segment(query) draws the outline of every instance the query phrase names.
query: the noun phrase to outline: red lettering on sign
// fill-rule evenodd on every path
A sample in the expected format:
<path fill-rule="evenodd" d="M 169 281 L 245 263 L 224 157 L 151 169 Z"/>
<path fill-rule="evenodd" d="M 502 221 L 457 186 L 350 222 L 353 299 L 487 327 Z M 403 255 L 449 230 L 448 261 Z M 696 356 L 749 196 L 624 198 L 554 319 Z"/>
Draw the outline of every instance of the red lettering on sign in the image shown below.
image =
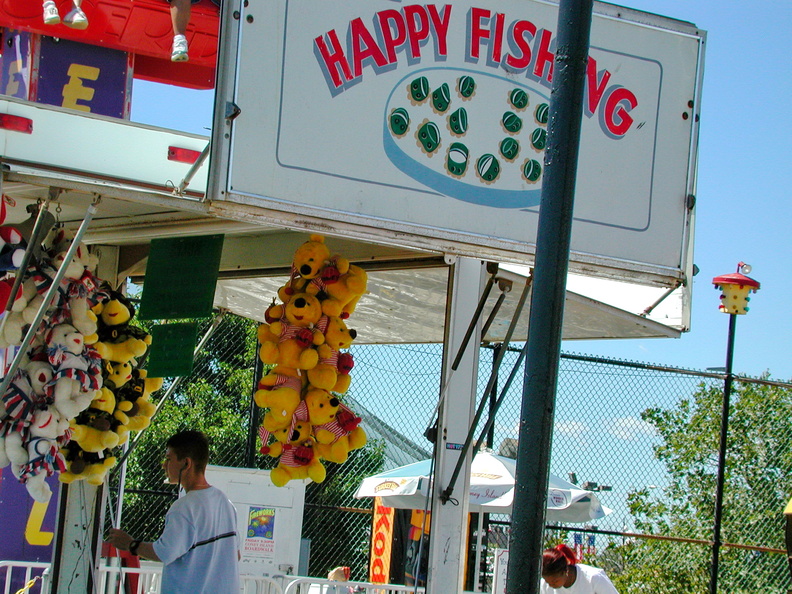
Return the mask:
<path fill-rule="evenodd" d="M 451 5 L 446 5 L 441 16 L 435 5 L 428 5 L 427 8 L 435 33 L 437 40 L 437 52 L 439 56 L 447 56 L 447 36 L 452 7 Z"/>
<path fill-rule="evenodd" d="M 470 24 L 471 28 L 470 35 L 470 46 L 469 53 L 471 58 L 478 59 L 480 54 L 480 45 L 483 39 L 490 39 L 491 33 L 489 29 L 484 27 L 482 23 L 485 20 L 489 20 L 491 16 L 491 12 L 484 9 L 473 7 L 470 13 Z"/>
<path fill-rule="evenodd" d="M 375 559 L 372 565 L 371 574 L 370 578 L 372 583 L 378 583 L 382 584 L 387 583 L 387 577 L 384 573 L 384 562 L 380 559 Z"/>
<path fill-rule="evenodd" d="M 550 31 L 543 29 L 540 34 L 538 46 L 536 49 L 536 61 L 534 65 L 533 74 L 538 78 L 546 78 L 547 82 L 552 82 L 554 55 L 549 49 L 552 36 Z M 545 74 L 545 66 L 547 66 L 547 74 Z"/>
<path fill-rule="evenodd" d="M 536 26 L 530 21 L 521 20 L 514 23 L 511 34 L 513 40 L 519 53 L 517 54 L 510 54 L 506 56 L 505 61 L 508 66 L 516 70 L 521 70 L 527 68 L 531 61 L 532 54 L 530 46 L 530 39 L 533 39 L 537 31 Z M 526 38 L 526 34 L 530 34 L 530 38 Z"/>
<path fill-rule="evenodd" d="M 331 30 L 326 35 L 333 49 L 328 48 L 324 35 L 316 37 L 314 41 L 321 55 L 324 65 L 325 70 L 329 75 L 335 88 L 340 87 L 343 83 L 352 79 L 352 74 L 350 71 L 348 63 L 342 49 L 335 30 Z M 343 77 L 339 76 L 339 68 Z"/>
<path fill-rule="evenodd" d="M 353 56 L 353 73 L 355 78 L 362 76 L 362 65 L 363 61 L 369 58 L 373 58 L 375 64 L 380 67 L 387 65 L 387 61 L 385 57 L 374 39 L 359 17 L 350 22 L 350 27 L 351 41 Z"/>
<path fill-rule="evenodd" d="M 416 58 L 420 57 L 420 49 L 422 42 L 428 38 L 430 31 L 429 19 L 426 10 L 423 6 L 415 5 L 404 6 L 404 13 L 405 17 L 410 49 L 410 54 L 412 58 Z"/>
<path fill-rule="evenodd" d="M 387 507 L 379 507 L 377 510 L 377 514 L 381 514 L 376 523 L 375 530 L 379 530 L 383 528 L 389 531 L 391 528 L 390 519 L 388 515 L 391 509 Z"/>
<path fill-rule="evenodd" d="M 405 43 L 407 36 L 403 15 L 397 10 L 390 9 L 378 12 L 377 17 L 385 48 L 385 52 L 389 63 L 396 63 L 396 49 L 400 47 Z"/>
<path fill-rule="evenodd" d="M 629 112 L 638 105 L 637 99 L 633 93 L 624 87 L 616 87 L 610 94 L 606 102 L 604 114 L 604 120 L 607 130 L 614 135 L 619 136 L 623 136 L 629 129 L 634 121 Z"/>
<path fill-rule="evenodd" d="M 586 77 L 588 102 L 587 104 L 589 113 L 592 114 L 596 113 L 597 107 L 604 93 L 611 75 L 608 70 L 603 70 L 601 76 L 598 76 L 597 69 L 597 64 L 595 58 L 589 57 L 588 59 Z"/>
<path fill-rule="evenodd" d="M 374 553 L 378 556 L 382 556 L 385 552 L 387 544 L 385 534 L 379 532 L 374 536 L 373 549 Z"/>
<path fill-rule="evenodd" d="M 495 18 L 495 32 L 491 52 L 491 58 L 494 63 L 500 63 L 501 59 L 504 27 L 505 15 L 501 13 L 496 13 Z"/>

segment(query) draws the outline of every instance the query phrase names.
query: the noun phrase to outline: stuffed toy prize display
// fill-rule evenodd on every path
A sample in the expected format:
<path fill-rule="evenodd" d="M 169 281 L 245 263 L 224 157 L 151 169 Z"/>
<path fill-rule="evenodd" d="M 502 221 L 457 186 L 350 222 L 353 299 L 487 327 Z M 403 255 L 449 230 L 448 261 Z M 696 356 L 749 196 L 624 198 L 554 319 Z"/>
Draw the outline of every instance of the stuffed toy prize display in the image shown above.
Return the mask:
<path fill-rule="evenodd" d="M 95 276 L 97 261 L 81 243 L 68 264 L 55 296 L 6 392 L 1 396 L 6 412 L 0 417 L 0 468 L 10 464 L 13 474 L 24 484 L 33 499 L 46 503 L 52 493 L 44 478 L 57 474 L 62 482 L 80 480 L 99 485 L 116 460 L 112 450 L 126 441 L 130 430 L 139 430 L 147 426 L 155 408 L 148 396 L 162 385 L 162 379 L 147 378 L 144 370 L 138 369 L 138 360 L 146 354 L 152 338 L 141 330 L 128 325 L 136 310 L 121 293 L 112 290 Z M 6 348 L 20 345 L 71 245 L 71 238 L 57 226 L 42 243 L 42 250 L 23 273 L 23 282 L 3 323 L 0 335 L 0 347 Z M 3 279 L 0 283 L 4 306 L 10 296 L 13 279 Z"/>
<path fill-rule="evenodd" d="M 254 397 L 258 406 L 266 410 L 259 432 L 262 442 L 261 453 L 278 458 L 278 465 L 269 474 L 274 485 L 281 487 L 293 479 L 307 479 L 321 483 L 327 474 L 321 460 L 342 464 L 347 460 L 349 452 L 364 446 L 367 439 L 359 418 L 340 400 L 351 384 L 352 355 L 347 351 L 356 337 L 356 331 L 347 325 L 347 321 L 354 312 L 358 301 L 367 291 L 367 273 L 340 256 L 332 256 L 321 235 L 313 235 L 295 251 L 289 281 L 277 291 L 280 303 L 273 303 L 265 313 L 266 323 L 259 326 L 260 360 L 271 367 L 261 379 Z"/>

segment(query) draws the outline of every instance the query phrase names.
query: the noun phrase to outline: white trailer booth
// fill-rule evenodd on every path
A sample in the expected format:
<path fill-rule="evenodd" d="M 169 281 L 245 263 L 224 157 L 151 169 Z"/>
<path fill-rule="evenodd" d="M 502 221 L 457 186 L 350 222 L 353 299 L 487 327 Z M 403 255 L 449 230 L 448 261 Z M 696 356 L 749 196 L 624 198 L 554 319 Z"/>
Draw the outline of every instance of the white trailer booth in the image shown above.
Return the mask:
<path fill-rule="evenodd" d="M 279 0 L 263 3 L 225 3 L 211 156 L 192 165 L 167 160 L 169 146 L 208 152 L 210 139 L 14 99 L 0 99 L 0 113 L 32 120 L 32 132 L 0 130 L 4 192 L 21 206 L 51 199 L 65 225 L 76 228 L 94 203 L 96 212 L 83 239 L 101 256 L 99 277 L 116 280 L 143 273 L 151 238 L 224 233 L 225 239 L 215 304 L 260 321 L 269 300 L 288 272 L 291 254 L 310 231 L 327 235 L 335 250 L 369 271 L 370 293 L 355 322 L 361 337 L 369 342 L 444 341 L 447 362 L 458 352 L 487 280 L 486 261 L 531 266 L 542 177 L 535 178 L 532 161 L 541 165 L 542 105 L 548 103 L 556 14 L 554 3 L 528 0 L 491 3 L 463 0 L 434 5 L 355 0 L 341 4 Z M 579 278 L 594 276 L 638 289 L 639 301 L 630 312 L 580 294 L 567 292 L 564 338 L 675 337 L 688 328 L 695 192 L 695 170 L 704 34 L 694 25 L 596 2 L 592 39 L 592 66 L 584 125 L 570 269 Z M 477 349 L 467 349 L 457 372 L 443 379 L 445 406 L 439 425 L 444 443 L 464 443 L 476 395 Z M 434 539 L 459 544 L 444 554 L 431 550 L 429 582 L 460 583 L 465 506 L 443 506 L 436 500 Z M 506 299 L 500 315 L 482 337 L 478 323 L 472 341 L 502 341 L 520 291 L 527 278 L 501 267 L 495 278 Z M 93 559 L 66 545 L 60 553 L 63 571 L 70 572 Z M 453 470 L 458 452 L 438 447 L 438 482 Z M 517 141 L 520 158 L 502 144 L 507 137 Z M 527 336 L 525 310 L 514 336 Z M 396 122 L 405 112 L 410 123 L 404 134 Z M 471 129 L 458 127 L 463 107 Z M 65 530 L 90 529 L 75 522 L 66 522 Z M 86 501 L 66 504 L 66 516 Z M 74 150 L 73 138 L 91 138 Z M 515 117 L 528 133 L 519 137 Z M 23 207 L 9 215 L 24 218 Z M 443 140 L 432 141 L 436 128 Z"/>

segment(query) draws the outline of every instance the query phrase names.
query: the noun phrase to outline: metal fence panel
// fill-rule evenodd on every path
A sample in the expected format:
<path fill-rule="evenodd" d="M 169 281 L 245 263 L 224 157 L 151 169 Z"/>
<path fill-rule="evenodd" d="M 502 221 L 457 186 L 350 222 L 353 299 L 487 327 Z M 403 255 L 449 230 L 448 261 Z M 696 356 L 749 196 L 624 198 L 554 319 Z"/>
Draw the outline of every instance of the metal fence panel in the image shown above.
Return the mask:
<path fill-rule="evenodd" d="M 622 592 L 705 592 L 709 576 L 722 375 L 564 353 L 560 362 L 551 472 L 590 487 L 612 512 L 592 525 L 551 526 L 546 533 L 548 543 L 563 541 L 577 549 L 585 561 L 604 567 Z M 346 403 L 361 416 L 370 442 L 343 465 L 329 464 L 326 482 L 307 486 L 303 536 L 311 540 L 309 575 L 323 577 L 338 564 L 352 567 L 352 580 L 366 580 L 371 534 L 371 501 L 352 498 L 361 479 L 372 474 L 431 456 L 432 446 L 423 435 L 434 423 L 440 387 L 441 345 L 353 345 L 355 364 Z M 199 428 L 210 435 L 213 464 L 242 467 L 252 460 L 257 468 L 271 468 L 274 459 L 261 455 L 253 436 L 262 414 L 251 403 L 257 361 L 256 323 L 228 314 L 196 359 L 193 374 L 178 386 L 128 461 L 123 525 L 138 538 L 156 539 L 174 494 L 159 469 L 167 436 L 182 428 Z M 792 385 L 738 377 L 735 389 L 729 453 L 720 568 L 722 592 L 782 591 L 788 583 L 783 537 L 783 506 L 792 489 L 785 481 L 792 468 L 792 430 L 784 420 L 792 411 Z M 506 456 L 516 452 L 524 371 L 519 369 L 483 445 Z M 493 347 L 481 348 L 478 397 L 494 401 L 519 355 L 516 345 L 506 351 L 493 394 L 483 395 L 495 356 Z M 490 555 L 482 565 L 484 586 L 490 584 L 493 549 L 507 544 L 509 516 L 491 516 L 486 532 Z M 488 416 L 483 415 L 476 437 Z"/>

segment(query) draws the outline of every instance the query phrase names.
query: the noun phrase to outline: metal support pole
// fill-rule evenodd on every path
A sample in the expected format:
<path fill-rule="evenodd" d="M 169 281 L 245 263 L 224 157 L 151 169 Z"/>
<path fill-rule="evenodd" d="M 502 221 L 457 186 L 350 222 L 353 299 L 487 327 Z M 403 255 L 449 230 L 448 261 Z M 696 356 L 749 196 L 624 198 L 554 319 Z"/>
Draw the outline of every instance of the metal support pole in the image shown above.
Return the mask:
<path fill-rule="evenodd" d="M 209 155 L 211 143 L 207 143 L 206 147 L 203 149 L 195 163 L 194 162 L 177 188 L 175 188 L 173 192 L 175 195 L 182 196 L 192 179 L 203 164 L 206 159 Z"/>
<path fill-rule="evenodd" d="M 252 390 L 250 398 L 249 413 L 249 425 L 246 449 L 246 466 L 249 468 L 255 468 L 256 440 L 258 435 L 259 421 L 259 408 L 255 400 L 254 395 L 258 389 L 259 383 L 262 377 L 264 365 L 259 356 L 260 343 L 257 341 L 256 345 L 254 369 L 253 373 Z"/>
<path fill-rule="evenodd" d="M 32 257 L 37 250 L 41 250 L 40 246 L 43 234 L 48 231 L 55 221 L 54 216 L 48 211 L 51 200 L 57 197 L 57 190 L 50 188 L 50 194 L 46 201 L 39 208 L 38 214 L 21 263 L 16 273 L 14 283 L 4 308 L 4 314 L 0 323 L 0 335 L 3 333 L 19 289 L 22 283 Z"/>
<path fill-rule="evenodd" d="M 566 285 L 585 80 L 593 5 L 593 0 L 561 0 L 559 7 L 557 46 L 554 67 L 545 166 L 538 226 L 534 288 L 531 303 L 524 388 L 522 401 L 508 572 L 506 594 L 538 594 L 541 575 L 541 558 L 557 379 Z"/>
<path fill-rule="evenodd" d="M 792 576 L 792 515 L 785 511 L 785 544 L 787 555 L 787 560 L 789 571 Z M 789 590 L 792 592 L 792 589 Z"/>
<path fill-rule="evenodd" d="M 435 467 L 432 494 L 431 537 L 429 547 L 429 564 L 426 592 L 461 592 L 463 588 L 463 572 L 466 547 L 469 501 L 467 496 L 470 482 L 470 455 L 465 457 L 467 461 L 459 478 L 459 499 L 442 504 L 439 496 L 444 485 L 448 483 L 456 462 L 461 456 L 460 449 L 471 423 L 475 403 L 480 339 L 480 321 L 470 339 L 472 348 L 468 348 L 456 372 L 452 374 L 450 368 L 451 357 L 461 346 L 464 329 L 474 312 L 476 300 L 485 281 L 483 265 L 479 261 L 468 258 L 458 258 L 453 268 L 446 315 L 446 332 L 443 357 L 443 379 L 447 389 L 446 397 L 439 412 L 437 438 L 435 445 Z"/>
<path fill-rule="evenodd" d="M 729 323 L 726 362 L 726 376 L 724 382 L 720 435 L 715 504 L 711 570 L 709 589 L 710 594 L 716 594 L 717 588 L 719 565 L 719 552 L 721 545 L 721 530 L 726 459 L 728 440 L 728 425 L 730 410 L 730 397 L 733 380 L 733 356 L 737 314 L 729 314 Z"/>
<path fill-rule="evenodd" d="M 50 201 L 56 199 L 58 190 L 50 187 L 49 196 L 40 207 L 21 263 L 17 272 L 13 286 L 7 302 L 5 305 L 5 312 L 10 312 L 12 308 L 17 292 L 22 283 L 24 274 L 28 267 L 32 256 L 41 243 L 43 233 L 47 232 L 55 220 L 54 216 L 49 212 Z M 5 323 L 5 317 L 2 322 Z"/>
<path fill-rule="evenodd" d="M 464 356 L 471 337 L 475 329 L 479 327 L 482 312 L 494 284 L 499 267 L 497 263 L 486 263 L 486 270 L 490 274 L 485 287 L 481 293 L 477 306 L 471 318 L 464 336 L 463 340 L 458 349 L 450 370 L 441 388 L 439 399 L 433 414 L 431 423 L 425 430 L 424 435 L 430 442 L 435 443 L 436 439 L 437 423 L 437 417 L 444 402 L 449 384 L 453 376 Z M 479 330 L 479 335 L 482 335 Z"/>
<path fill-rule="evenodd" d="M 498 351 L 497 357 L 493 364 L 493 368 L 482 398 L 475 414 L 466 438 L 461 450 L 461 454 L 455 467 L 448 485 L 440 495 L 440 499 L 444 504 L 450 500 L 466 458 L 468 452 L 473 444 L 473 435 L 487 404 L 486 396 L 491 390 L 497 380 L 499 368 L 506 350 L 502 349 Z M 516 328 L 531 287 L 531 278 L 527 280 L 503 342 L 508 345 Z M 473 455 L 475 458 L 476 451 Z"/>
<path fill-rule="evenodd" d="M 500 352 L 508 350 L 508 344 L 504 345 L 503 343 L 495 345 L 493 349 L 493 373 L 497 375 L 489 393 L 489 403 L 488 418 L 494 417 L 496 408 L 498 389 L 498 376 L 499 370 L 495 367 L 496 363 L 500 361 L 502 356 Z M 486 434 L 486 446 L 491 449 L 494 447 L 494 422 Z"/>
<path fill-rule="evenodd" d="M 482 428 L 478 441 L 480 442 L 484 441 L 486 435 L 493 429 L 495 420 L 497 413 L 505 398 L 512 383 L 515 378 L 520 367 L 526 355 L 527 344 L 521 349 L 520 354 L 511 371 L 498 397 L 490 409 L 489 417 Z"/>

